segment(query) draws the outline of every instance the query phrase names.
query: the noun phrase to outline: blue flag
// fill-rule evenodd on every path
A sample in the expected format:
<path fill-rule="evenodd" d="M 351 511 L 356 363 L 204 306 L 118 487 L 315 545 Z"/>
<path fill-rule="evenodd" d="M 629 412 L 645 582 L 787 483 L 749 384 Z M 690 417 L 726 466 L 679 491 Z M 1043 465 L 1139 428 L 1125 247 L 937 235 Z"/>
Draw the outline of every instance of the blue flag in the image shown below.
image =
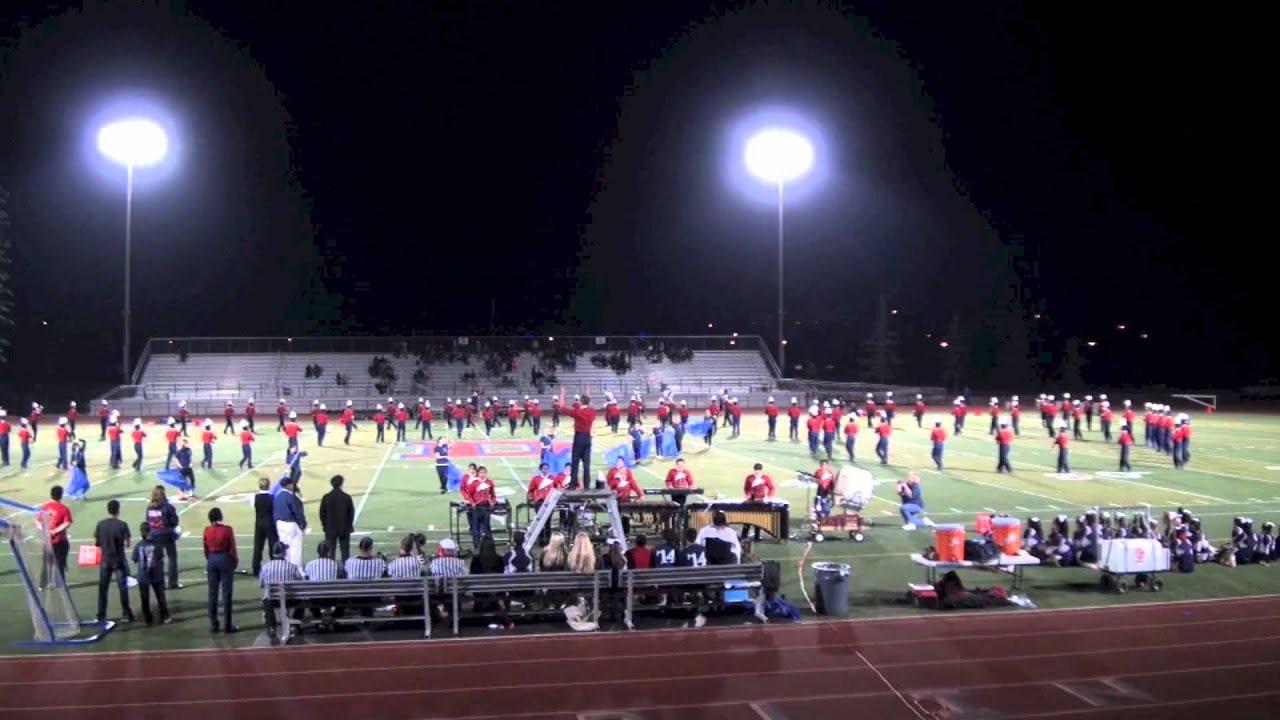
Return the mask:
<path fill-rule="evenodd" d="M 619 445 L 609 450 L 605 451 L 604 456 L 605 463 L 607 467 L 611 468 L 615 466 L 619 458 L 623 459 L 625 467 L 630 468 L 635 467 L 636 461 L 633 448 L 630 443 L 622 445 Z"/>
<path fill-rule="evenodd" d="M 81 499 L 89 490 L 91 485 L 86 473 L 77 466 L 73 466 L 71 480 L 66 490 L 66 496 L 73 499 Z"/>
<path fill-rule="evenodd" d="M 162 483 L 173 486 L 182 492 L 187 492 L 191 490 L 191 485 L 181 474 L 178 470 L 165 470 L 157 471 L 156 476 Z"/>
<path fill-rule="evenodd" d="M 661 434 L 659 443 L 658 454 L 661 457 L 677 457 L 678 451 L 675 442 L 675 434 L 673 430 L 667 429 Z"/>
<path fill-rule="evenodd" d="M 447 472 L 447 487 L 450 492 L 455 492 L 460 491 L 463 474 L 461 470 L 454 464 L 450 462 Z"/>
<path fill-rule="evenodd" d="M 652 437 L 646 437 L 641 441 L 640 448 L 640 459 L 645 459 L 653 457 L 655 452 L 655 439 Z"/>
<path fill-rule="evenodd" d="M 693 437 L 700 438 L 707 436 L 711 432 L 714 425 L 715 420 L 703 420 L 698 422 L 689 424 L 686 428 L 686 434 Z"/>
<path fill-rule="evenodd" d="M 554 451 L 549 454 L 546 461 L 550 468 L 550 472 L 553 476 L 562 473 L 569 464 L 571 457 L 571 451 L 568 447 L 557 452 Z"/>

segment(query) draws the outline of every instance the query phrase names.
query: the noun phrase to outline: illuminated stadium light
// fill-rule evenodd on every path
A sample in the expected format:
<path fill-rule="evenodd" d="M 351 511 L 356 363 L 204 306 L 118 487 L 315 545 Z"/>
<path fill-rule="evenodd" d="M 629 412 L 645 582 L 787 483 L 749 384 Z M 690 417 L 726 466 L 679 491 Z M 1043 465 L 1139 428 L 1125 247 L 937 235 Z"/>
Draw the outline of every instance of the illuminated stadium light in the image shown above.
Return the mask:
<path fill-rule="evenodd" d="M 748 170 L 758 178 L 771 184 L 782 185 L 802 177 L 812 169 L 815 155 L 813 144 L 801 134 L 787 129 L 769 128 L 756 133 L 747 143 L 744 153 L 744 161 Z"/>
<path fill-rule="evenodd" d="M 97 147 L 102 154 L 113 161 L 129 168 L 149 167 L 161 163 L 168 151 L 168 138 L 163 128 L 155 122 L 140 118 L 131 118 L 110 123 L 99 130 L 97 137 Z"/>
<path fill-rule="evenodd" d="M 892 309 L 891 312 L 892 315 L 897 315 L 899 311 L 896 309 Z"/>
<path fill-rule="evenodd" d="M 159 165 L 169 153 L 169 140 L 166 132 L 157 122 L 140 117 L 129 117 L 103 124 L 97 132 L 96 145 L 99 153 L 113 162 L 126 168 L 125 239 L 125 268 L 123 326 L 122 369 L 123 383 L 131 382 L 130 363 L 132 202 L 134 186 L 134 169 Z"/>
<path fill-rule="evenodd" d="M 1123 331 L 1127 329 L 1125 324 L 1120 324 L 1118 325 L 1117 326 L 1117 330 Z"/>
<path fill-rule="evenodd" d="M 1095 341 L 1088 341 L 1087 344 L 1090 348 L 1096 347 L 1098 343 Z"/>
<path fill-rule="evenodd" d="M 1147 333 L 1143 333 L 1139 335 L 1140 339 L 1148 339 L 1148 337 L 1149 337 Z"/>
<path fill-rule="evenodd" d="M 939 344 L 940 347 L 946 349 L 949 345 L 950 344 L 946 341 L 941 341 Z"/>

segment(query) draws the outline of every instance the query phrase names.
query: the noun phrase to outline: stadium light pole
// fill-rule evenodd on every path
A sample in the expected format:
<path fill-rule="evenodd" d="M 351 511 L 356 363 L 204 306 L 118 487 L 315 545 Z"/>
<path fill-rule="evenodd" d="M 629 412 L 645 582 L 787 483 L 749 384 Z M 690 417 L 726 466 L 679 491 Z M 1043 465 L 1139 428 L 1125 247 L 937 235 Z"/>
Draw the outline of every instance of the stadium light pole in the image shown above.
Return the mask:
<path fill-rule="evenodd" d="M 122 383 L 127 385 L 130 381 L 131 268 L 131 240 L 133 181 L 135 168 L 152 166 L 163 160 L 168 150 L 168 139 L 162 127 L 154 122 L 143 118 L 128 118 L 109 123 L 100 129 L 97 136 L 97 145 L 99 152 L 112 161 L 126 167 L 124 308 L 123 314 Z"/>
<path fill-rule="evenodd" d="M 804 176 L 812 168 L 814 160 L 814 149 L 810 141 L 802 135 L 794 131 L 780 128 L 769 128 L 757 132 L 745 143 L 744 162 L 749 172 L 759 179 L 777 187 L 778 195 L 778 300 L 778 359 L 781 371 L 787 373 L 785 354 L 784 239 L 785 184 Z"/>

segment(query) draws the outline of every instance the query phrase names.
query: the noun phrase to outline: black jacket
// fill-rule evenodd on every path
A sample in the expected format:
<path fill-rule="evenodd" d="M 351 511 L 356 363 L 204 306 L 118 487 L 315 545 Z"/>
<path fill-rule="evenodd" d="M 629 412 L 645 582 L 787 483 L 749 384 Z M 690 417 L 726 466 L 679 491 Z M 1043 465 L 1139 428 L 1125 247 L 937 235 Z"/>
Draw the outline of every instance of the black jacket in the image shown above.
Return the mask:
<path fill-rule="evenodd" d="M 322 527 L 325 533 L 338 535 L 349 534 L 353 532 L 354 513 L 354 505 L 350 496 L 341 489 L 334 489 L 322 497 L 319 508 L 319 515 Z"/>
<path fill-rule="evenodd" d="M 259 492 L 254 496 L 255 520 L 257 526 L 269 527 L 274 526 L 273 511 L 273 496 L 268 492 Z"/>

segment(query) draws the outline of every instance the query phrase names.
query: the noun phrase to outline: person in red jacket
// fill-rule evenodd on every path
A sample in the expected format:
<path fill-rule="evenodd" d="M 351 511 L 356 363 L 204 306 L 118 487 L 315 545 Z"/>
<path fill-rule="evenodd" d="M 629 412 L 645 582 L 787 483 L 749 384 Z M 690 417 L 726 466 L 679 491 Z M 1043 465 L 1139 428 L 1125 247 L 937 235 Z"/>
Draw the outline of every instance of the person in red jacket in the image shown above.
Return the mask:
<path fill-rule="evenodd" d="M 215 433 L 212 430 L 212 420 L 206 419 L 203 425 L 201 436 L 203 454 L 203 458 L 201 462 L 201 467 L 209 470 L 213 470 L 213 446 L 216 439 Z"/>
<path fill-rule="evenodd" d="M 532 429 L 535 437 L 541 436 L 541 426 L 542 412 L 538 398 L 533 398 L 529 406 L 529 415 L 531 419 Z"/>
<path fill-rule="evenodd" d="M 860 426 L 856 413 L 848 416 L 844 429 L 846 450 L 849 462 L 855 462 L 855 451 L 857 436 Z"/>
<path fill-rule="evenodd" d="M 323 447 L 323 443 L 327 430 L 327 425 L 329 421 L 329 417 L 326 404 L 322 402 L 318 407 L 313 418 L 314 423 L 317 434 L 317 446 Z"/>
<path fill-rule="evenodd" d="M 995 435 L 998 429 L 1000 414 L 999 402 L 997 397 L 991 397 L 989 404 L 990 425 L 989 426 L 989 435 Z"/>
<path fill-rule="evenodd" d="M 20 465 L 21 469 L 28 469 L 30 459 L 31 455 L 30 444 L 34 436 L 30 430 L 28 424 L 29 422 L 27 418 L 20 418 L 20 424 L 18 434 L 22 458 Z"/>
<path fill-rule="evenodd" d="M 375 407 L 375 412 L 372 419 L 375 424 L 375 442 L 379 444 L 385 442 L 385 430 L 387 419 L 382 403 L 378 403 Z M 449 418 L 449 426 L 452 427 L 452 421 L 451 416 L 445 416 Z"/>
<path fill-rule="evenodd" d="M 614 467 L 609 470 L 606 479 L 608 488 L 614 492 L 619 502 L 628 502 L 632 499 L 640 500 L 644 496 L 635 480 L 633 472 L 626 467 L 624 459 L 618 458 Z"/>
<path fill-rule="evenodd" d="M 286 422 L 288 413 L 286 402 L 284 398 L 280 398 L 277 405 L 276 412 L 278 419 L 278 423 L 277 432 L 283 432 L 286 426 Z"/>
<path fill-rule="evenodd" d="M 799 431 L 800 419 L 802 412 L 798 402 L 798 398 L 792 397 L 790 406 L 787 412 L 789 420 L 789 440 L 794 443 L 799 443 Z"/>
<path fill-rule="evenodd" d="M 1009 411 L 1013 433 L 1020 436 L 1020 422 L 1021 412 L 1018 398 L 1016 395 L 1011 398 Z"/>
<path fill-rule="evenodd" d="M 167 421 L 167 428 L 165 432 L 165 436 L 168 448 L 164 468 L 165 470 L 169 470 L 171 461 L 176 457 L 178 450 L 178 441 L 182 434 L 177 427 L 176 420 L 170 416 Z"/>
<path fill-rule="evenodd" d="M 225 424 L 224 429 L 222 434 L 235 434 L 235 428 L 233 420 L 234 414 L 234 407 L 232 401 L 227 401 L 224 411 Z"/>
<path fill-rule="evenodd" d="M 347 400 L 338 421 L 345 428 L 344 439 L 344 445 L 350 445 L 350 439 L 353 432 L 356 428 L 355 417 L 355 413 L 352 400 Z"/>
<path fill-rule="evenodd" d="M 813 503 L 813 511 L 816 519 L 824 519 L 829 516 L 834 500 L 836 475 L 832 469 L 829 460 L 823 459 L 812 475 L 815 481 L 815 493 Z"/>
<path fill-rule="evenodd" d="M 1070 473 L 1068 450 L 1070 439 L 1067 433 L 1066 421 L 1060 418 L 1055 421 L 1057 427 L 1058 433 L 1052 444 L 1058 449 L 1057 460 L 1057 473 Z"/>
<path fill-rule="evenodd" d="M 241 425 L 240 439 L 242 447 L 242 459 L 239 463 L 239 466 L 242 470 L 247 465 L 250 470 L 254 467 L 252 454 L 252 444 L 255 439 L 254 434 L 250 428 L 250 424 L 247 418 L 240 421 Z"/>
<path fill-rule="evenodd" d="M 889 439 L 892 432 L 892 427 L 887 421 L 882 410 L 880 421 L 876 428 L 876 432 L 879 437 L 877 442 L 876 453 L 880 460 L 880 465 L 888 465 L 889 445 Z"/>
<path fill-rule="evenodd" d="M 776 428 L 779 409 L 775 403 L 774 397 L 770 396 L 767 400 L 765 411 L 768 429 L 767 438 L 770 441 L 776 441 Z"/>
<path fill-rule="evenodd" d="M 133 429 L 131 433 L 131 438 L 135 453 L 135 460 L 132 466 L 135 471 L 140 471 L 143 461 L 143 440 L 148 436 L 142 428 L 142 419 L 135 419 L 133 423 Z"/>
<path fill-rule="evenodd" d="M 480 465 L 476 471 L 476 475 L 470 486 L 470 499 L 473 521 L 471 527 L 471 533 L 474 547 L 479 548 L 481 539 L 487 535 L 491 534 L 490 520 L 493 507 L 498 502 L 493 482 L 488 476 L 486 467 Z"/>
<path fill-rule="evenodd" d="M 248 424 L 249 431 L 256 434 L 255 417 L 256 411 L 254 399 L 250 398 L 246 404 L 245 413 L 245 418 Z"/>
<path fill-rule="evenodd" d="M 101 403 L 98 413 L 99 417 L 101 430 L 100 435 L 100 441 L 105 441 L 107 434 L 107 428 L 110 423 L 111 409 L 108 401 L 104 399 Z"/>
<path fill-rule="evenodd" d="M 671 411 L 666 399 L 660 399 L 656 414 L 659 426 L 662 428 L 666 428 L 668 424 Z"/>
<path fill-rule="evenodd" d="M 873 393 L 867 393 L 864 405 L 864 410 L 866 414 L 868 428 L 873 427 L 873 421 L 876 417 L 877 407 L 874 398 Z"/>
<path fill-rule="evenodd" d="M 42 415 L 43 408 L 38 402 L 33 402 L 31 411 L 29 417 L 29 426 L 32 442 L 38 441 L 38 432 L 39 422 Z"/>
<path fill-rule="evenodd" d="M 592 428 L 595 418 L 595 410 L 590 404 L 590 397 L 585 394 L 570 407 L 565 410 L 565 414 L 574 420 L 574 433 L 571 452 L 570 475 L 570 488 L 577 489 L 590 485 L 590 459 L 592 448 Z M 582 485 L 579 484 L 579 464 L 582 469 Z"/>
<path fill-rule="evenodd" d="M 495 411 L 490 401 L 485 401 L 483 408 L 482 415 L 484 426 L 485 437 L 489 437 L 495 423 Z"/>
<path fill-rule="evenodd" d="M 918 428 L 922 428 L 922 422 L 925 412 L 926 407 L 923 398 L 922 394 L 917 394 L 913 414 L 916 419 Z"/>
<path fill-rule="evenodd" d="M 1007 422 L 1001 422 L 996 438 L 998 449 L 998 458 L 997 473 L 1007 472 L 1012 473 L 1010 458 L 1011 445 L 1014 437 L 1014 432 L 1009 429 Z"/>
<path fill-rule="evenodd" d="M 684 458 L 677 458 L 674 466 L 669 470 L 665 479 L 665 487 L 672 489 L 691 489 L 695 487 L 693 476 L 686 466 Z"/>
<path fill-rule="evenodd" d="M 755 462 L 752 474 L 747 476 L 744 481 L 744 494 L 747 502 L 765 502 L 774 497 L 775 493 L 775 487 L 771 478 L 763 472 L 763 465 Z M 760 538 L 760 526 L 754 526 L 754 536 L 757 542 Z M 752 528 L 744 525 L 742 533 L 744 539 Z"/>
<path fill-rule="evenodd" d="M 455 430 L 457 439 L 461 439 L 465 426 L 467 415 L 466 404 L 459 400 L 452 410 L 453 426 Z"/>
<path fill-rule="evenodd" d="M 430 400 L 424 400 L 419 409 L 418 415 L 421 426 L 421 440 L 434 440 L 432 425 L 433 415 Z"/>
<path fill-rule="evenodd" d="M 78 410 L 76 401 L 70 401 L 68 410 L 66 416 L 71 434 L 75 436 L 78 417 Z"/>
<path fill-rule="evenodd" d="M 935 463 L 937 469 L 940 473 L 943 469 L 943 463 L 945 447 L 947 436 L 943 425 L 943 421 L 940 417 L 935 420 L 935 428 L 931 431 L 930 438 L 932 445 L 931 457 Z"/>
<path fill-rule="evenodd" d="M 72 436 L 70 431 L 67 426 L 68 422 L 66 418 L 64 417 L 58 419 L 56 430 L 58 459 L 55 468 L 65 470 L 69 468 L 68 461 L 68 441 Z"/>
<path fill-rule="evenodd" d="M 0 406 L 0 466 L 10 466 L 10 435 L 12 428 L 7 419 L 7 412 Z"/>
<path fill-rule="evenodd" d="M 404 403 L 400 402 L 395 407 L 394 418 L 397 442 L 404 442 L 406 438 L 406 432 L 408 416 L 408 412 L 405 407 Z"/>
<path fill-rule="evenodd" d="M 834 441 L 838 425 L 834 418 L 833 409 L 829 407 L 825 410 L 821 426 L 823 434 L 823 445 L 828 461 L 832 457 Z"/>
<path fill-rule="evenodd" d="M 1118 470 L 1122 472 L 1131 472 L 1130 455 L 1133 438 L 1128 425 L 1121 424 L 1118 440 L 1120 448 L 1120 457 Z"/>

